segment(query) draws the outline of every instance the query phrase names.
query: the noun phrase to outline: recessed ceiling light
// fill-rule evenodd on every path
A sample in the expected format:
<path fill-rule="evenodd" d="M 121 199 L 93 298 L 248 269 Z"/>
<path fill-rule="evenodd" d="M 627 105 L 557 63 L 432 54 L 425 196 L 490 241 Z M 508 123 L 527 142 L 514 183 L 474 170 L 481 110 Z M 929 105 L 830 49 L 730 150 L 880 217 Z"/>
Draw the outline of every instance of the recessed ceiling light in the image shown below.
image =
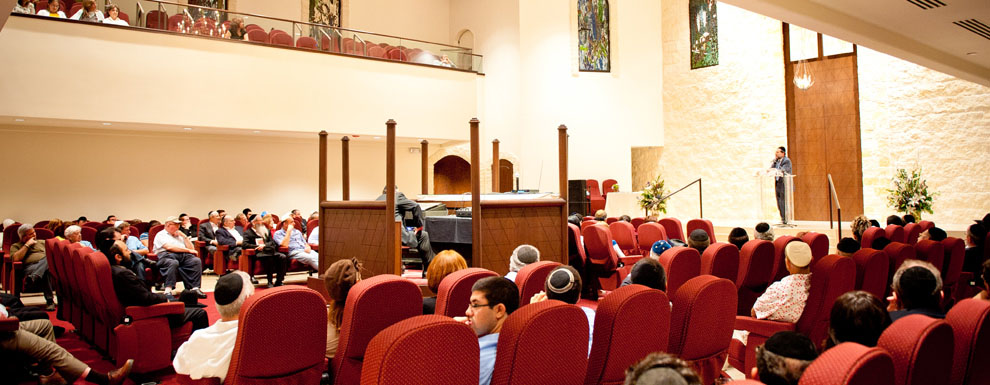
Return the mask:
<path fill-rule="evenodd" d="M 262 132 L 258 130 L 254 130 L 253 133 L 257 134 Z"/>
<path fill-rule="evenodd" d="M 110 126 L 113 124 L 108 122 L 103 122 L 102 125 L 106 126 Z"/>
<path fill-rule="evenodd" d="M 193 129 L 189 127 L 185 127 L 182 129 L 189 131 L 190 131 Z"/>
<path fill-rule="evenodd" d="M 379 136 L 376 136 L 373 138 L 377 140 L 380 139 L 382 138 Z"/>
<path fill-rule="evenodd" d="M 13 120 L 15 120 L 15 122 L 24 122 L 24 119 L 17 118 Z"/>

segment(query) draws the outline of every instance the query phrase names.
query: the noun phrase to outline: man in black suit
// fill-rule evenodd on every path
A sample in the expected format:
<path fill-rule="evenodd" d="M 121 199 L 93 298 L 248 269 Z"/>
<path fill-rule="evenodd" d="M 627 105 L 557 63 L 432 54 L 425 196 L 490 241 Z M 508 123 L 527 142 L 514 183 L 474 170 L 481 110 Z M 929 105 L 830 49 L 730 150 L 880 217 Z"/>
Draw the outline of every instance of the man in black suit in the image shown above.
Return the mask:
<path fill-rule="evenodd" d="M 984 246 L 986 241 L 987 230 L 985 226 L 978 222 L 968 227 L 966 238 L 966 246 L 963 267 L 963 272 L 969 272 L 973 274 L 975 285 L 982 288 L 983 283 L 980 277 L 981 273 L 982 265 L 985 260 Z"/>
<path fill-rule="evenodd" d="M 166 295 L 151 292 L 141 279 L 131 270 L 121 265 L 130 263 L 126 254 L 127 247 L 122 241 L 116 240 L 110 248 L 107 257 L 111 265 L 111 271 L 114 290 L 120 303 L 124 306 L 148 306 L 171 301 Z M 200 307 L 186 307 L 183 315 L 172 315 L 168 317 L 171 327 L 175 328 L 187 322 L 191 322 L 194 331 L 209 326 L 208 314 Z"/>
<path fill-rule="evenodd" d="M 216 236 L 216 231 L 220 229 L 220 217 L 219 213 L 215 211 L 211 211 L 208 215 L 208 221 L 204 221 L 199 224 L 198 236 L 198 240 L 206 243 L 205 247 L 208 253 L 211 255 L 216 251 L 218 243 Z"/>
<path fill-rule="evenodd" d="M 267 276 L 268 286 L 270 287 L 282 285 L 289 262 L 288 258 L 284 253 L 278 252 L 278 246 L 272 239 L 271 231 L 264 225 L 262 217 L 257 214 L 251 214 L 250 219 L 251 226 L 245 230 L 242 243 L 244 249 L 253 247 L 256 251 L 255 257 L 262 262 Z M 253 272 L 248 270 L 252 284 L 258 284 L 257 280 L 253 276 Z M 273 282 L 272 277 L 273 273 L 277 273 L 277 281 Z"/>
<path fill-rule="evenodd" d="M 243 237 L 241 232 L 236 229 L 234 218 L 226 215 L 222 220 L 223 227 L 216 231 L 216 239 L 219 245 L 227 245 L 229 249 L 224 252 L 225 257 L 231 262 L 235 264 L 242 252 L 242 245 Z M 224 272 L 217 272 L 218 274 L 222 274 Z"/>
<path fill-rule="evenodd" d="M 792 167 L 790 159 L 786 155 L 786 150 L 784 146 L 779 146 L 775 153 L 775 158 L 772 163 L 771 168 L 777 170 L 783 175 L 792 175 Z M 782 222 L 786 224 L 787 220 L 785 202 L 785 178 L 781 176 L 777 176 L 775 179 L 775 192 L 778 208 Z"/>
<path fill-rule="evenodd" d="M 425 223 L 425 217 L 419 205 L 415 202 L 409 199 L 401 192 L 396 187 L 395 204 L 395 219 L 403 224 L 400 226 L 402 245 L 417 249 L 423 265 L 424 277 L 428 266 L 434 255 L 430 242 L 428 233 L 424 230 L 416 231 L 416 228 L 422 228 Z M 383 188 L 383 193 L 375 200 L 386 200 L 386 190 Z M 407 223 L 404 219 L 407 213 L 412 217 L 411 223 Z"/>

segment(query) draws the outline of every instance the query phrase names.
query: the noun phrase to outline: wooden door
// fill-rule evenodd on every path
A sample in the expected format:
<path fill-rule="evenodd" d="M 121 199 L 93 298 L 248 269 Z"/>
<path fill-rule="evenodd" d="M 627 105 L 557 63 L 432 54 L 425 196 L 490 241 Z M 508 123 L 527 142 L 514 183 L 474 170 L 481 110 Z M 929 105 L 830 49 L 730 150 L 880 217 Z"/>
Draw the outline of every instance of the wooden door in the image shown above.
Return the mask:
<path fill-rule="evenodd" d="M 513 163 L 505 159 L 499 159 L 499 192 L 508 192 L 514 189 L 514 183 Z"/>
<path fill-rule="evenodd" d="M 434 165 L 434 194 L 460 194 L 471 191 L 470 180 L 470 166 L 469 162 L 457 156 L 452 155 L 448 155 L 438 161 Z"/>

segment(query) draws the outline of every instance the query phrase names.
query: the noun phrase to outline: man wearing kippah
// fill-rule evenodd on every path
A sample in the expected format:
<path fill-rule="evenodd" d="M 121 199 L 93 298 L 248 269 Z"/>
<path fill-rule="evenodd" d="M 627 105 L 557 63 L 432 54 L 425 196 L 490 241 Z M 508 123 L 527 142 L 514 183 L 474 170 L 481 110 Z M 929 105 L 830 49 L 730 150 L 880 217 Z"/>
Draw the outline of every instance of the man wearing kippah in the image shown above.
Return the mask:
<path fill-rule="evenodd" d="M 519 270 L 520 270 L 527 265 L 540 261 L 540 254 L 538 249 L 531 245 L 526 244 L 518 246 L 510 257 L 510 262 L 509 271 L 504 277 L 514 282 Z"/>
<path fill-rule="evenodd" d="M 845 237 L 840 240 L 837 245 L 837 254 L 846 257 L 850 257 L 860 249 L 860 243 L 854 239 L 849 237 Z"/>
<path fill-rule="evenodd" d="M 810 290 L 810 264 L 812 260 L 812 253 L 809 245 L 802 241 L 789 242 L 785 248 L 785 265 L 789 275 L 770 285 L 764 293 L 756 300 L 751 311 L 751 316 L 763 320 L 770 320 L 791 323 L 796 323 L 800 318 L 806 303 Z M 748 338 L 748 331 L 735 331 L 733 337 L 745 343 Z"/>
<path fill-rule="evenodd" d="M 173 361 L 173 365 L 176 373 L 188 375 L 194 380 L 212 377 L 217 377 L 222 384 L 226 376 L 237 335 L 239 312 L 244 301 L 254 293 L 254 287 L 251 283 L 247 274 L 241 271 L 235 271 L 219 278 L 214 291 L 216 307 L 221 317 L 220 321 L 207 328 L 195 331 L 186 342 L 180 346 Z"/>
<path fill-rule="evenodd" d="M 760 380 L 767 384 L 798 384 L 800 378 L 805 370 L 818 355 L 814 343 L 807 337 L 802 334 L 792 331 L 782 331 L 774 334 L 760 347 L 756 351 L 756 365 L 751 372 L 751 377 L 756 378 L 757 374 Z"/>

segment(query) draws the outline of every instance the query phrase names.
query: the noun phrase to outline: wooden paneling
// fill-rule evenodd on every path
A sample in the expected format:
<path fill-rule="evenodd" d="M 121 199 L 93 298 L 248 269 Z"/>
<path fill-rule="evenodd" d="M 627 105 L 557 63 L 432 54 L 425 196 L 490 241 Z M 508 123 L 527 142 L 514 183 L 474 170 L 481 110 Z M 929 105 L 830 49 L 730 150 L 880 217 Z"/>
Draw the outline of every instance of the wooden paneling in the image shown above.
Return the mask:
<path fill-rule="evenodd" d="M 862 172 L 862 160 L 860 138 L 856 58 L 855 54 L 808 62 L 815 81 L 814 85 L 805 91 L 797 88 L 788 80 L 788 155 L 792 162 L 795 179 L 794 205 L 796 220 L 827 220 L 829 203 L 827 175 L 831 173 L 842 209 L 850 217 L 863 213 Z M 793 74 L 795 63 L 787 63 L 786 73 Z"/>
<path fill-rule="evenodd" d="M 566 243 L 562 229 L 566 225 L 564 222 L 565 202 L 561 199 L 549 200 L 503 201 L 481 202 L 482 258 L 473 258 L 473 265 L 491 270 L 502 275 L 508 273 L 509 259 L 514 249 L 521 244 L 531 244 L 540 251 L 541 260 L 568 263 L 566 252 L 563 248 Z"/>
<path fill-rule="evenodd" d="M 434 164 L 434 194 L 461 194 L 471 191 L 470 170 L 470 163 L 461 158 L 452 154 L 441 159 Z"/>
<path fill-rule="evenodd" d="M 505 159 L 499 159 L 499 187 L 498 192 L 508 192 L 513 190 L 514 185 L 513 168 L 513 163 Z"/>
<path fill-rule="evenodd" d="M 380 274 L 398 274 L 395 257 L 389 255 L 386 242 L 385 213 L 385 201 L 349 201 L 345 202 L 321 202 L 320 213 L 321 219 L 325 225 L 320 228 L 320 240 L 324 254 L 320 254 L 321 266 L 327 266 L 340 259 L 357 258 L 365 265 L 361 275 L 365 278 Z"/>

